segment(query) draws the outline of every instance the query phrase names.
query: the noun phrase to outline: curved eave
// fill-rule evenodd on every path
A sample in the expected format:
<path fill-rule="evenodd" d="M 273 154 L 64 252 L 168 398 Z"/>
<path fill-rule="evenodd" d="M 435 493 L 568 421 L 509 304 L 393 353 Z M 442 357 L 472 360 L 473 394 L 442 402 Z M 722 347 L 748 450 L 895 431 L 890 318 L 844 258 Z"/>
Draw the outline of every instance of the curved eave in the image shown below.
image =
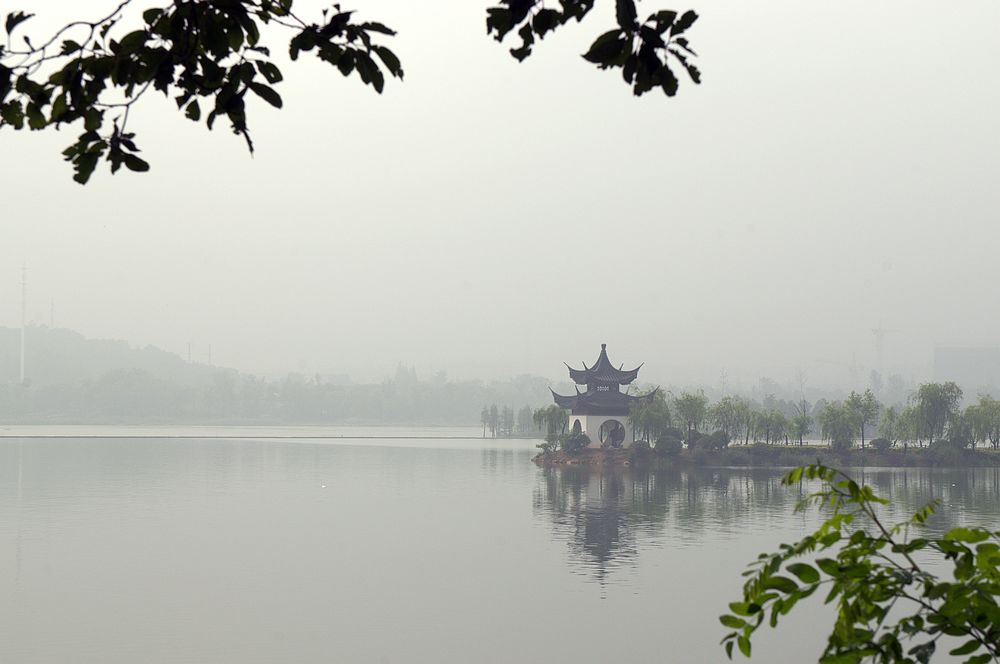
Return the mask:
<path fill-rule="evenodd" d="M 630 402 L 646 401 L 652 399 L 659 390 L 659 388 L 657 388 L 652 391 L 646 394 L 642 395 L 627 395 Z"/>
<path fill-rule="evenodd" d="M 577 403 L 579 394 L 576 395 L 566 396 L 555 393 L 550 387 L 550 391 L 556 404 L 561 408 L 567 409 L 571 409 L 575 407 Z"/>
<path fill-rule="evenodd" d="M 571 380 L 578 385 L 587 385 L 589 378 L 589 372 L 586 370 L 575 369 L 571 367 L 568 367 Z"/>

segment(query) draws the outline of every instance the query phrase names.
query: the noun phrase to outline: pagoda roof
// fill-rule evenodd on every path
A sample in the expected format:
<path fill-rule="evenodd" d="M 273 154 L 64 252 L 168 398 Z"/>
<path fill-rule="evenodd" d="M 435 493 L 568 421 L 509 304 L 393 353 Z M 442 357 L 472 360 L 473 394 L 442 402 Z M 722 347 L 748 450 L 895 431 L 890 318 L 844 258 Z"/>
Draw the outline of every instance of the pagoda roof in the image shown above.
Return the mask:
<path fill-rule="evenodd" d="M 578 385 L 589 385 L 593 383 L 616 383 L 622 385 L 629 385 L 635 380 L 642 365 L 630 370 L 623 370 L 622 365 L 616 368 L 611 362 L 606 352 L 606 344 L 601 344 L 601 352 L 593 366 L 588 368 L 584 362 L 583 369 L 576 369 L 566 365 L 569 370 L 571 379 Z"/>
<path fill-rule="evenodd" d="M 550 389 L 554 400 L 560 408 L 569 409 L 575 412 L 598 411 L 627 411 L 631 404 L 648 400 L 656 393 L 657 389 L 645 395 L 631 395 L 615 391 L 599 391 L 591 389 L 581 393 L 577 387 L 575 395 L 561 395 Z"/>

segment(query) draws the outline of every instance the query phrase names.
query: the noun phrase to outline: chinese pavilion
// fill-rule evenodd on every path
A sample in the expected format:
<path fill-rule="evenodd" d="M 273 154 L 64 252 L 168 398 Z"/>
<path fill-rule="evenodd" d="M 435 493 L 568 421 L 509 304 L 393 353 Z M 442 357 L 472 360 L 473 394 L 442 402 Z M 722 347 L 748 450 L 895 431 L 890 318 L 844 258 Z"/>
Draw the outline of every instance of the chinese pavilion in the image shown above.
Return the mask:
<path fill-rule="evenodd" d="M 575 395 L 565 396 L 552 392 L 556 405 L 570 411 L 570 429 L 588 434 L 592 446 L 624 447 L 631 443 L 633 437 L 628 418 L 631 403 L 650 399 L 655 391 L 645 395 L 631 395 L 621 390 L 621 386 L 628 386 L 635 380 L 642 365 L 630 370 L 614 367 L 607 355 L 606 344 L 602 344 L 600 354 L 595 364 L 589 368 L 584 364 L 584 369 L 575 369 L 567 364 L 571 378 L 576 385 L 586 385 L 586 391 L 581 393 L 578 386 Z"/>

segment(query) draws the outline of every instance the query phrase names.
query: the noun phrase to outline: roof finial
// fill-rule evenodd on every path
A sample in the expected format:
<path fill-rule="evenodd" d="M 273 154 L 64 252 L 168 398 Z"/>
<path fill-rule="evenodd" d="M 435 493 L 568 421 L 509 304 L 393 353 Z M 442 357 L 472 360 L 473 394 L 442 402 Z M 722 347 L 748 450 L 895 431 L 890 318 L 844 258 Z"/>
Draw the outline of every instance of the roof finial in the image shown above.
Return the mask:
<path fill-rule="evenodd" d="M 606 344 L 604 343 L 601 344 L 602 350 L 605 350 L 606 348 Z"/>

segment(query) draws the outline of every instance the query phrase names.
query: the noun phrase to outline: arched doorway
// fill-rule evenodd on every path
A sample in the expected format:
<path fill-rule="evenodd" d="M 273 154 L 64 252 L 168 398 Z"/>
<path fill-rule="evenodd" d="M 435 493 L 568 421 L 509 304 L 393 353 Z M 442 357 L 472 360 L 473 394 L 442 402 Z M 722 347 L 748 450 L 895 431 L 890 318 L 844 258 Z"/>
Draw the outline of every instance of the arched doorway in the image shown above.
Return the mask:
<path fill-rule="evenodd" d="M 612 419 L 604 422 L 599 429 L 599 436 L 601 444 L 603 447 L 622 448 L 625 439 L 626 433 L 624 425 L 620 422 Z"/>

